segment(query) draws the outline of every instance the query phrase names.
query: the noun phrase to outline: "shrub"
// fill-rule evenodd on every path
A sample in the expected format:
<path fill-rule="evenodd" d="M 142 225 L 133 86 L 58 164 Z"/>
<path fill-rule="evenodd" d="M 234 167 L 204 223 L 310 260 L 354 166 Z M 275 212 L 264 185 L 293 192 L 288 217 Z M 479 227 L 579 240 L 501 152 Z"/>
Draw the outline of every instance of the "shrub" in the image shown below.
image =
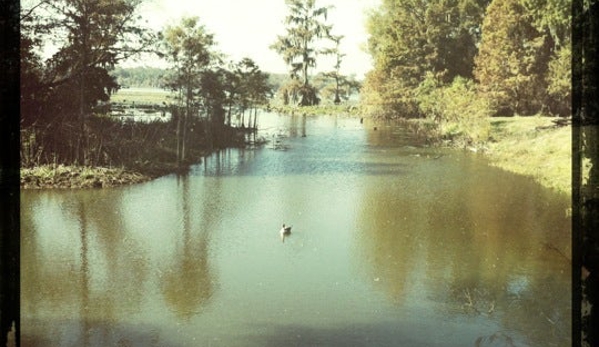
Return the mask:
<path fill-rule="evenodd" d="M 438 133 L 445 139 L 468 144 L 480 143 L 488 140 L 490 128 L 489 118 L 491 114 L 490 106 L 485 99 L 478 96 L 474 81 L 457 76 L 450 85 L 443 86 L 432 74 L 428 74 L 418 88 L 417 97 L 420 111 L 424 114 L 426 118 L 432 120 L 438 128 Z"/>

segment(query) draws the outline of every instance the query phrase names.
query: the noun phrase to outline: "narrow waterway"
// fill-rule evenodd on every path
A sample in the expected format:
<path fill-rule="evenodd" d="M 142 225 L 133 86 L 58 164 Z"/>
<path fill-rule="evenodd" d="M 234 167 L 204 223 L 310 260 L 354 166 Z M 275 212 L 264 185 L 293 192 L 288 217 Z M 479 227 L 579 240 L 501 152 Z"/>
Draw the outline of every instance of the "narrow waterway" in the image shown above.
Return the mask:
<path fill-rule="evenodd" d="M 569 198 L 546 189 L 531 180 L 490 167 L 481 155 L 459 151 L 425 148 L 398 126 L 361 124 L 358 120 L 332 116 L 310 117 L 261 114 L 259 135 L 271 140 L 262 148 L 224 150 L 211 156 L 184 176 L 171 175 L 140 185 L 107 189 L 23 191 L 21 196 L 22 254 L 22 346 L 490 346 L 501 341 L 517 346 L 570 346 L 571 327 Z M 282 242 L 279 232 L 282 222 L 292 226 L 292 233 Z"/>

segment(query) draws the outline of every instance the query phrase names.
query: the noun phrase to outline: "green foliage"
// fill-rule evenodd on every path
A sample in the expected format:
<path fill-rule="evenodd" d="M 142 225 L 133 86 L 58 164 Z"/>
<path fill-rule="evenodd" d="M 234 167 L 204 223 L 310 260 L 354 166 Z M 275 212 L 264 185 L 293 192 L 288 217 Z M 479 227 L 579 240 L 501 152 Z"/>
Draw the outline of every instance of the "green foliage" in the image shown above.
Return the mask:
<path fill-rule="evenodd" d="M 137 67 L 125 68 L 117 66 L 110 74 L 116 78 L 118 84 L 122 87 L 141 87 L 158 88 L 162 87 L 163 78 L 166 73 L 164 69 L 153 67 Z"/>
<path fill-rule="evenodd" d="M 186 17 L 181 20 L 180 25 L 168 26 L 161 35 L 161 41 L 163 53 L 172 66 L 169 70 L 170 74 L 166 75 L 166 86 L 179 93 L 179 102 L 188 108 L 199 103 L 199 90 L 201 87 L 201 78 L 204 73 L 210 69 L 210 65 L 216 61 L 216 55 L 212 50 L 215 43 L 213 35 L 206 32 L 205 27 L 199 23 L 199 17 Z"/>
<path fill-rule="evenodd" d="M 87 122 L 96 106 L 108 100 L 110 96 L 118 87 L 114 78 L 108 73 L 118 62 L 140 52 L 149 50 L 152 33 L 139 25 L 134 14 L 139 2 L 135 0 L 57 0 L 39 2 L 32 7 L 21 9 L 21 82 L 24 91 L 21 96 L 22 126 L 27 130 L 31 130 L 43 151 L 55 150 L 54 156 L 58 160 L 70 163 L 88 164 L 93 158 L 93 150 L 90 146 Z M 54 55 L 44 62 L 36 52 L 41 52 L 45 42 L 53 42 L 57 47 Z M 61 141 L 61 146 L 53 146 Z"/>
<path fill-rule="evenodd" d="M 243 58 L 237 65 L 235 72 L 240 81 L 240 93 L 242 101 L 242 111 L 250 107 L 255 107 L 261 105 L 265 105 L 268 101 L 268 97 L 271 92 L 271 87 L 269 83 L 269 75 L 261 71 L 260 69 L 252 59 L 248 58 Z"/>
<path fill-rule="evenodd" d="M 457 77 L 475 78 L 481 92 L 480 96 L 485 98 L 496 115 L 522 114 L 527 115 L 549 110 L 555 114 L 568 115 L 569 106 L 569 85 L 570 75 L 568 71 L 570 23 L 569 7 L 566 0 L 444 0 L 433 2 L 421 0 L 383 0 L 382 5 L 369 15 L 368 30 L 370 34 L 368 47 L 374 61 L 374 69 L 367 74 L 362 91 L 362 102 L 365 110 L 369 115 L 387 117 L 421 117 L 423 106 L 430 112 L 442 113 L 440 104 L 431 109 L 422 98 L 425 88 L 443 88 Z M 437 86 L 427 85 L 432 77 L 438 82 Z"/>
<path fill-rule="evenodd" d="M 571 114 L 570 110 L 572 65 L 571 44 L 571 1 L 565 0 L 523 0 L 524 6 L 532 13 L 533 19 L 533 24 L 537 30 L 545 36 L 550 43 L 547 73 L 545 79 L 547 98 L 543 103 L 548 106 L 548 111 L 556 115 L 563 116 L 567 116 Z"/>
<path fill-rule="evenodd" d="M 418 89 L 419 110 L 437 125 L 438 134 L 443 138 L 469 145 L 486 141 L 489 137 L 490 125 L 489 118 L 491 110 L 486 100 L 479 97 L 474 81 L 457 76 L 452 83 L 444 86 L 440 81 L 431 74 L 427 74 L 427 76 Z"/>
<path fill-rule="evenodd" d="M 290 68 L 290 75 L 294 78 L 298 78 L 301 73 L 303 85 L 301 89 L 299 104 L 303 106 L 312 105 L 317 99 L 315 94 L 311 91 L 313 88 L 309 86 L 309 68 L 316 67 L 317 55 L 329 52 L 324 48 L 319 48 L 318 43 L 322 38 L 328 38 L 332 27 L 325 23 L 330 6 L 326 7 L 316 7 L 315 0 L 285 0 L 290 12 L 285 19 L 286 29 L 286 35 L 277 37 L 276 42 L 270 47 L 282 56 L 285 62 Z"/>
<path fill-rule="evenodd" d="M 205 31 L 198 18 L 184 18 L 179 25 L 167 27 L 157 43 L 155 34 L 137 25 L 134 11 L 140 0 L 58 0 L 40 2 L 31 8 L 21 8 L 21 100 L 22 120 L 21 157 L 23 165 L 59 164 L 148 166 L 154 161 L 186 164 L 199 148 L 217 147 L 237 141 L 240 133 L 224 126 L 226 115 L 224 107 L 233 95 L 230 77 L 236 74 L 221 67 L 222 57 L 212 50 L 214 43 L 213 36 Z M 133 100 L 175 100 L 170 109 L 172 122 L 149 124 L 119 122 L 98 114 L 110 109 L 109 98 L 119 88 L 116 78 L 156 87 L 159 79 L 175 93 L 143 96 L 129 94 Z M 239 83 L 243 87 L 239 92 L 248 102 L 247 107 L 264 104 L 269 91 L 268 76 L 260 71 L 250 59 L 242 61 L 249 68 Z M 162 76 L 164 71 L 150 68 L 119 69 L 110 73 L 118 62 L 142 52 L 159 53 L 173 64 L 168 75 Z M 58 45 L 56 53 L 44 62 L 38 54 L 49 39 Z"/>
<path fill-rule="evenodd" d="M 410 84 L 404 79 L 399 77 L 399 72 L 395 69 L 389 72 L 375 66 L 375 69 L 367 73 L 361 91 L 362 105 L 364 110 L 367 115 L 378 118 L 415 118 L 420 116 L 416 99 L 415 98 L 415 86 Z"/>
<path fill-rule="evenodd" d="M 183 17 L 178 25 L 168 26 L 161 35 L 161 41 L 163 54 L 171 64 L 170 74 L 166 76 L 166 85 L 176 92 L 178 104 L 172 108 L 173 119 L 176 124 L 177 160 L 179 167 L 185 163 L 189 144 L 189 134 L 192 130 L 191 124 L 198 119 L 203 111 L 204 116 L 213 121 L 212 126 L 221 127 L 224 123 L 224 102 L 225 98 L 223 87 L 225 82 L 215 70 L 219 58 L 213 50 L 215 43 L 213 35 L 208 33 L 197 17 Z"/>
<path fill-rule="evenodd" d="M 280 87 L 278 91 L 279 96 L 285 106 L 292 105 L 296 105 L 299 101 L 300 96 L 299 91 L 303 85 L 297 78 L 292 78 Z"/>
<path fill-rule="evenodd" d="M 279 98 L 284 106 L 309 106 L 318 105 L 321 101 L 319 97 L 317 88 L 311 85 L 305 85 L 297 79 L 293 78 L 279 88 L 278 92 Z"/>
<path fill-rule="evenodd" d="M 226 96 L 225 100 L 227 111 L 227 124 L 231 125 L 231 118 L 233 113 L 240 114 L 244 114 L 247 110 L 256 109 L 257 107 L 267 105 L 272 92 L 272 87 L 269 74 L 262 72 L 253 60 L 247 57 L 236 63 L 230 62 L 227 68 L 221 68 L 220 73 L 222 74 L 224 91 Z"/>
<path fill-rule="evenodd" d="M 356 96 L 359 92 L 362 84 L 353 76 L 346 76 L 332 72 L 327 73 L 322 73 L 315 76 L 314 81 L 314 86 L 319 92 L 319 94 L 322 98 L 322 103 L 341 104 L 347 102 L 352 96 Z M 340 102 L 335 102 L 338 96 Z"/>
<path fill-rule="evenodd" d="M 342 61 L 345 56 L 340 50 L 340 42 L 343 36 L 331 36 L 331 40 L 335 42 L 335 47 L 330 50 L 330 54 L 334 54 L 336 59 L 335 61 L 334 70 L 318 74 L 315 79 L 315 88 L 320 91 L 322 98 L 337 105 L 343 101 L 347 101 L 354 92 L 359 92 L 361 85 L 361 83 L 355 79 L 355 76 L 346 76 L 340 73 Z"/>
<path fill-rule="evenodd" d="M 571 114 L 572 76 L 572 55 L 570 46 L 566 46 L 559 48 L 554 58 L 549 62 L 548 79 L 548 87 L 547 91 L 549 96 L 547 104 L 549 105 L 549 110 L 553 113 L 562 116 L 567 116 Z"/>
<path fill-rule="evenodd" d="M 570 42 L 572 20 L 571 15 L 571 0 L 522 0 L 523 6 L 533 15 L 533 24 L 539 31 L 549 35 L 555 46 L 558 48 L 569 46 Z"/>
<path fill-rule="evenodd" d="M 474 57 L 477 51 L 477 46 L 482 18 L 487 1 L 459 0 L 449 0 L 434 2 L 419 0 L 384 0 L 380 8 L 369 15 L 367 28 L 370 34 L 368 48 L 374 60 L 374 68 L 366 77 L 362 91 L 362 97 L 366 111 L 372 115 L 387 117 L 420 117 L 415 91 L 425 77 L 425 73 L 432 73 L 445 83 L 451 81 L 455 76 L 471 77 Z"/>
<path fill-rule="evenodd" d="M 543 78 L 546 71 L 549 58 L 548 42 L 546 36 L 541 34 L 534 25 L 534 18 L 529 10 L 521 4 L 519 0 L 494 0 L 489 6 L 483 25 L 483 33 L 479 53 L 476 59 L 476 67 L 475 74 L 484 97 L 488 99 L 495 111 L 501 115 L 510 115 L 515 113 L 523 115 L 530 115 L 539 112 L 545 97 L 546 85 Z"/>

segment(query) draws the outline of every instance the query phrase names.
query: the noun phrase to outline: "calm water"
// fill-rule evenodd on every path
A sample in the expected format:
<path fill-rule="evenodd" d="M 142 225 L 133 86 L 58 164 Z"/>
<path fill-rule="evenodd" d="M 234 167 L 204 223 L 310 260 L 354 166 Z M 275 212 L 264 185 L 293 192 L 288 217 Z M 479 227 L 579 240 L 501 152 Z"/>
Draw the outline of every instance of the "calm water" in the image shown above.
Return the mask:
<path fill-rule="evenodd" d="M 184 177 L 168 176 L 143 184 L 115 189 L 22 191 L 22 341 L 24 346 L 502 346 L 510 341 L 514 346 L 570 346 L 570 241 L 569 198 L 542 188 L 530 180 L 489 167 L 481 156 L 465 152 L 423 148 L 400 128 L 380 125 L 378 131 L 351 118 L 261 115 L 262 135 L 273 141 L 260 149 L 227 150 L 210 157 Z M 278 232 L 283 222 L 293 226 L 292 234 L 282 242 Z"/>

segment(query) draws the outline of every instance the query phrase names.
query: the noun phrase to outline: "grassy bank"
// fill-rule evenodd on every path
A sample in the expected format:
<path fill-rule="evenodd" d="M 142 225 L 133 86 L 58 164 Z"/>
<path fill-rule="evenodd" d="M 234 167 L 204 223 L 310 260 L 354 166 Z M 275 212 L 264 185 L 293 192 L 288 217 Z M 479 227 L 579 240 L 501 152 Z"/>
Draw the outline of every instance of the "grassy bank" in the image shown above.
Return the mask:
<path fill-rule="evenodd" d="M 121 139 L 113 142 L 113 146 L 120 145 L 118 149 L 109 151 L 115 163 L 111 165 L 102 164 L 86 166 L 55 164 L 41 164 L 20 167 L 20 185 L 22 189 L 80 188 L 102 188 L 141 183 L 168 174 L 186 172 L 191 165 L 201 162 L 205 156 L 216 150 L 227 147 L 238 147 L 244 145 L 243 130 L 230 128 L 226 128 L 226 142 L 222 141 L 216 146 L 196 141 L 195 145 L 187 149 L 187 155 L 181 166 L 177 165 L 176 152 L 173 144 L 168 144 L 166 140 L 154 140 L 152 136 L 146 136 L 135 139 Z M 147 131 L 148 127 L 157 126 L 161 128 L 166 125 L 157 123 L 151 124 L 137 124 L 129 123 L 130 126 Z M 160 131 L 155 133 L 162 135 Z"/>
<path fill-rule="evenodd" d="M 139 183 L 147 181 L 153 178 L 153 176 L 133 171 L 116 168 L 68 166 L 60 165 L 45 165 L 37 167 L 21 169 L 21 188 L 26 189 L 55 188 L 100 188 Z"/>
<path fill-rule="evenodd" d="M 571 125 L 556 125 L 557 117 L 536 116 L 516 117 L 492 117 L 484 127 L 485 137 L 478 137 L 476 141 L 466 133 L 456 136 L 449 136 L 432 121 L 425 119 L 415 119 L 405 120 L 404 124 L 427 143 L 433 146 L 443 146 L 469 149 L 486 155 L 492 165 L 511 172 L 531 177 L 545 187 L 567 194 L 571 194 Z M 451 128 L 453 124 L 446 124 L 446 128 Z M 475 126 L 471 131 L 478 132 Z"/>
<path fill-rule="evenodd" d="M 453 136 L 447 133 L 447 129 L 439 130 L 432 121 L 422 119 L 405 121 L 404 125 L 408 127 L 434 145 L 468 148 L 485 153 L 491 164 L 504 170 L 531 177 L 545 187 L 567 194 L 571 194 L 571 127 L 567 125 L 556 125 L 557 118 L 538 115 L 525 117 L 494 117 L 479 131 L 477 127 L 469 126 L 469 134 L 475 133 L 479 136 L 470 136 L 467 140 L 462 136 Z M 274 111 L 289 114 L 304 114 L 308 115 L 329 114 L 341 114 L 360 117 L 359 110 L 355 107 L 328 105 L 296 108 L 292 107 L 277 107 Z M 446 128 L 464 128 L 464 124 L 445 124 Z"/>
<path fill-rule="evenodd" d="M 486 143 L 486 152 L 492 164 L 508 171 L 532 177 L 542 185 L 555 190 L 569 194 L 571 193 L 571 126 L 559 126 L 554 123 L 557 118 L 537 116 L 532 117 L 509 117 L 493 118 L 491 122 L 490 141 Z"/>

